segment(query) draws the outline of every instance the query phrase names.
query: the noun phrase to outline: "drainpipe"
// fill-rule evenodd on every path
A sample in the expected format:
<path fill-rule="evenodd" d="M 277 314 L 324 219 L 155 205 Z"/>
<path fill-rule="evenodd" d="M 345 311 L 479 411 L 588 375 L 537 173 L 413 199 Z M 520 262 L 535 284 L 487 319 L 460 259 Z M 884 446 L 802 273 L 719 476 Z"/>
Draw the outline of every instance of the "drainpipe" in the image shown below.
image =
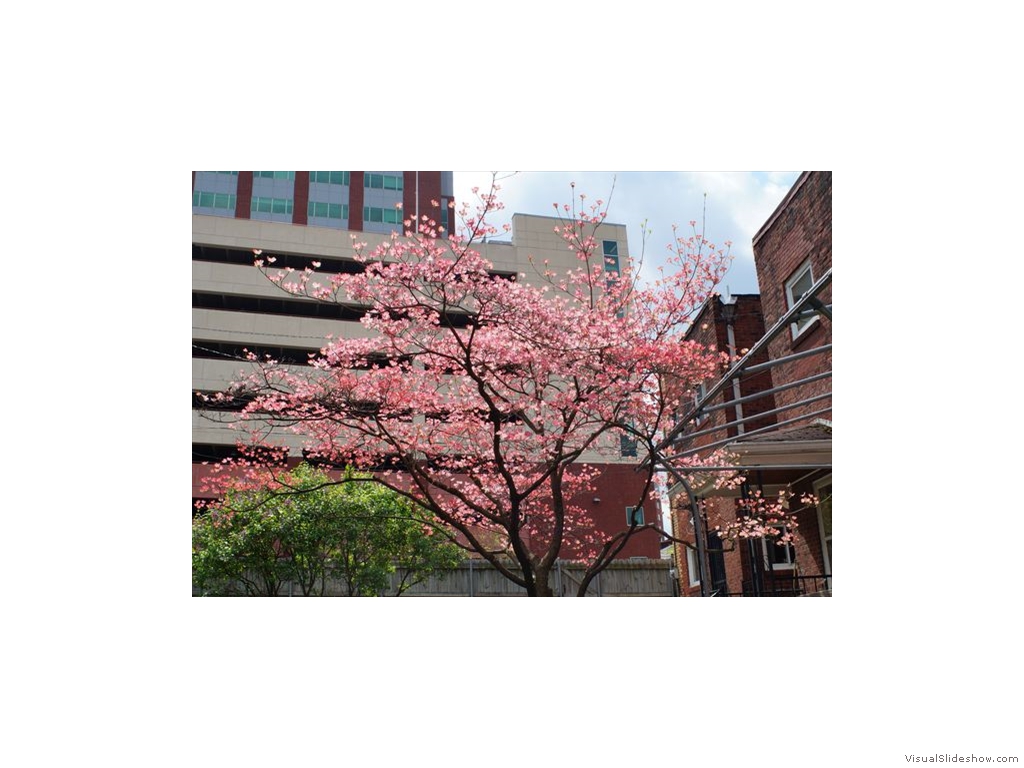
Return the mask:
<path fill-rule="evenodd" d="M 723 316 L 726 323 L 728 349 L 731 360 L 737 360 L 737 354 L 734 327 L 734 323 L 737 306 L 737 298 L 727 293 L 726 298 L 722 299 Z M 732 380 L 733 400 L 741 400 L 741 392 L 738 375 Z M 736 419 L 743 420 L 743 405 L 738 403 L 734 406 Z M 739 436 L 744 434 L 744 425 L 741 421 L 736 427 Z"/>

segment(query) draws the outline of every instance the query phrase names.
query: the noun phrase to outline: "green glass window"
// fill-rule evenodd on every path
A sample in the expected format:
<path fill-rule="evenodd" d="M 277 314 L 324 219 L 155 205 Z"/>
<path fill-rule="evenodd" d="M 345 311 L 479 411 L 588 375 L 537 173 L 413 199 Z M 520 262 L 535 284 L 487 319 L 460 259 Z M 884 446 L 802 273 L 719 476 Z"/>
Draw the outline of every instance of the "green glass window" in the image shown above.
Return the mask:
<path fill-rule="evenodd" d="M 294 171 L 254 171 L 254 178 L 262 178 L 288 180 L 294 180 Z"/>
<path fill-rule="evenodd" d="M 350 171 L 310 171 L 310 181 L 318 183 L 341 185 L 350 185 Z"/>
<path fill-rule="evenodd" d="M 293 201 L 290 199 L 284 199 L 261 197 L 252 197 L 251 210 L 262 213 L 291 214 L 293 211 Z"/>
<path fill-rule="evenodd" d="M 367 206 L 364 209 L 364 222 L 399 224 L 402 222 L 402 213 L 399 209 L 391 208 L 387 209 Z"/>
<path fill-rule="evenodd" d="M 313 217 L 339 219 L 348 219 L 348 205 L 334 204 L 310 201 L 308 205 L 308 216 Z"/>
<path fill-rule="evenodd" d="M 194 191 L 193 194 L 193 206 L 200 207 L 230 210 L 234 210 L 236 203 L 236 196 L 232 194 Z"/>
<path fill-rule="evenodd" d="M 392 175 L 369 173 L 364 174 L 364 187 L 368 188 L 396 190 L 403 191 L 403 179 L 401 175 Z"/>

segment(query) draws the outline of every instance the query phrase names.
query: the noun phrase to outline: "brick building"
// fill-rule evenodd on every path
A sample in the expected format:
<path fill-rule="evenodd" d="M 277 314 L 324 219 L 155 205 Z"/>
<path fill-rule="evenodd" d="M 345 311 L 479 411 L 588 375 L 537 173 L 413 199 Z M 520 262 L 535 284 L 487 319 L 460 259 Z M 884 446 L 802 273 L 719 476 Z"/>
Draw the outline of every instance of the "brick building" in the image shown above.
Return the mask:
<path fill-rule="evenodd" d="M 752 240 L 760 290 L 760 302 L 754 297 L 735 297 L 735 309 L 718 300 L 706 306 L 692 327 L 694 338 L 713 341 L 733 353 L 736 361 L 720 380 L 705 386 L 696 396 L 694 412 L 685 416 L 672 437 L 672 450 L 678 458 L 705 457 L 716 448 L 728 450 L 745 469 L 746 481 L 736 489 L 715 488 L 708 479 L 717 475 L 681 470 L 693 481 L 677 482 L 672 492 L 672 518 L 676 535 L 695 545 L 675 548 L 681 594 L 806 594 L 831 593 L 831 172 L 804 172 Z M 790 506 L 797 516 L 793 544 L 780 546 L 768 540 L 748 540 L 722 546 L 713 531 L 715 525 L 736 518 L 736 499 L 757 493 L 774 498 L 781 489 L 795 494 Z M 798 501 L 804 493 L 818 496 L 818 503 L 807 506 Z M 755 325 L 750 309 L 756 304 L 761 326 Z"/>

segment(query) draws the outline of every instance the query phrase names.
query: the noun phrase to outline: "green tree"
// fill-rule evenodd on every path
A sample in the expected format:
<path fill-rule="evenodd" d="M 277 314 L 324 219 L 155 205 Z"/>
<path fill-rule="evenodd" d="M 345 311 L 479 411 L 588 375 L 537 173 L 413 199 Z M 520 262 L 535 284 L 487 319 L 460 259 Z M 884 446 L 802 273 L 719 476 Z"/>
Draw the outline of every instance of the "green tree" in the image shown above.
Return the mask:
<path fill-rule="evenodd" d="M 206 594 L 278 595 L 288 581 L 298 585 L 304 595 L 323 595 L 329 578 L 339 580 L 349 595 L 401 594 L 431 574 L 455 567 L 462 559 L 461 550 L 439 534 L 433 534 L 432 521 L 426 511 L 391 490 L 370 481 L 370 476 L 347 472 L 341 484 L 325 473 L 303 464 L 265 489 L 228 491 L 222 502 L 211 507 L 193 522 L 193 584 Z M 391 574 L 397 571 L 397 585 L 392 587 Z"/>

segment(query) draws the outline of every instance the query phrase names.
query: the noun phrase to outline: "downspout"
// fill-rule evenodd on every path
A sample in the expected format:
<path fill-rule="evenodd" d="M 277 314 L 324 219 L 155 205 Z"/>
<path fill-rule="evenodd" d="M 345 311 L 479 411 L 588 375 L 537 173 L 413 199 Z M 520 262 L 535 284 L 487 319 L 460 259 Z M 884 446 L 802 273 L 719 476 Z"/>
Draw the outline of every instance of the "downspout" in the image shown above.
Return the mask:
<path fill-rule="evenodd" d="M 732 361 L 737 360 L 737 353 L 734 328 L 734 323 L 737 306 L 737 298 L 728 294 L 722 301 L 723 316 L 726 323 L 728 351 Z M 740 400 L 742 396 L 738 376 L 732 380 L 733 400 Z M 742 404 L 737 403 L 734 407 L 735 411 L 735 419 L 743 420 L 743 411 Z M 744 425 L 742 421 L 736 425 L 738 435 L 744 435 Z"/>
<path fill-rule="evenodd" d="M 723 314 L 726 324 L 728 350 L 731 360 L 736 361 L 737 355 L 734 324 L 738 301 L 737 297 L 731 296 L 727 291 L 726 298 L 722 300 Z M 742 395 L 739 380 L 739 375 L 732 379 L 733 401 L 741 400 Z M 742 403 L 736 403 L 733 407 L 735 411 L 735 419 L 743 419 L 743 408 Z M 748 540 L 748 551 L 752 565 L 756 570 L 753 542 Z M 755 594 L 759 594 L 759 584 L 760 578 L 758 574 L 752 572 L 752 582 L 754 586 Z M 741 421 L 736 426 L 738 437 L 745 433 L 745 424 Z"/>

